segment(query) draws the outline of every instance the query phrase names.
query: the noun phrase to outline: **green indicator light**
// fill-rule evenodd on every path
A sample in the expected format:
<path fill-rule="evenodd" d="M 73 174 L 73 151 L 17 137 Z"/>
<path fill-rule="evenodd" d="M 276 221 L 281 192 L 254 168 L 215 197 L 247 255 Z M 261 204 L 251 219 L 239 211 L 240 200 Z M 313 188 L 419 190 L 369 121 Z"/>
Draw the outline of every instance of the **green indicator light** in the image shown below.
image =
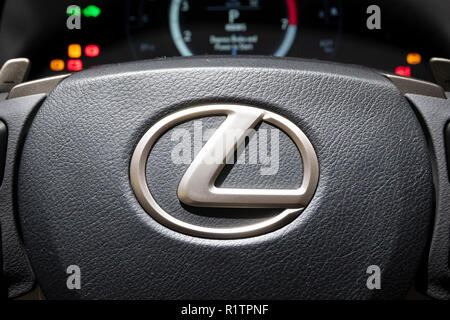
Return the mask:
<path fill-rule="evenodd" d="M 93 17 L 95 18 L 99 16 L 101 12 L 101 9 L 98 7 L 94 5 L 90 5 L 83 9 L 83 15 L 86 17 Z"/>
<path fill-rule="evenodd" d="M 74 15 L 77 16 L 81 16 L 81 9 L 80 7 L 75 5 L 70 5 L 72 6 L 68 6 L 66 10 L 67 15 L 70 16 Z"/>

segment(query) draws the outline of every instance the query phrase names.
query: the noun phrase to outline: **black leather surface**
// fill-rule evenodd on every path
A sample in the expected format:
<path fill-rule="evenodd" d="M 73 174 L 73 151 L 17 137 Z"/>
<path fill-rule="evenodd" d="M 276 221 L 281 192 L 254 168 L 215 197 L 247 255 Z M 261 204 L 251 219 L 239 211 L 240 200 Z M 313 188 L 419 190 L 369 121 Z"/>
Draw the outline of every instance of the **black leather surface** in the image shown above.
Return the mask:
<path fill-rule="evenodd" d="M 17 200 L 16 195 L 18 168 L 18 163 L 26 133 L 35 113 L 45 97 L 46 96 L 42 94 L 2 101 L 0 102 L 0 120 L 6 124 L 8 132 L 8 138 L 3 181 L 0 187 L 0 216 L 2 232 L 3 270 L 6 285 L 8 289 L 8 295 L 11 299 L 27 292 L 33 287 L 35 278 L 23 245 L 19 230 L 17 211 Z"/>
<path fill-rule="evenodd" d="M 3 180 L 5 161 L 6 157 L 7 145 L 7 128 L 5 124 L 1 121 L 0 122 L 0 188 Z"/>
<path fill-rule="evenodd" d="M 449 175 L 445 149 L 444 132 L 446 126 L 450 120 L 450 95 L 447 94 L 449 99 L 440 99 L 409 94 L 408 93 L 407 97 L 417 110 L 421 117 L 428 134 L 430 151 L 433 155 L 433 171 L 435 184 L 436 202 L 436 211 L 433 228 L 433 235 L 432 237 L 426 265 L 426 293 L 432 297 L 439 299 L 450 300 L 450 192 Z"/>
<path fill-rule="evenodd" d="M 106 67 L 79 73 L 63 81 L 48 98 L 38 113 L 26 141 L 20 168 L 18 197 L 25 243 L 39 282 L 47 298 L 225 298 L 310 298 L 344 299 L 399 298 L 407 293 L 424 250 L 432 217 L 433 199 L 432 176 L 425 139 L 415 115 L 405 99 L 389 81 L 369 70 L 326 63 L 264 58 L 201 58 L 153 61 Z M 137 202 L 129 182 L 129 161 L 137 142 L 148 128 L 166 114 L 183 107 L 210 102 L 241 103 L 266 108 L 287 117 L 302 129 L 315 147 L 320 164 L 320 181 L 315 195 L 308 207 L 294 222 L 279 230 L 259 237 L 237 240 L 213 240 L 190 237 L 170 230 L 154 221 Z M 80 266 L 82 274 L 81 290 L 68 290 L 66 286 L 66 267 L 74 264 Z M 380 265 L 382 272 L 382 289 L 370 291 L 366 288 L 367 266 Z"/>

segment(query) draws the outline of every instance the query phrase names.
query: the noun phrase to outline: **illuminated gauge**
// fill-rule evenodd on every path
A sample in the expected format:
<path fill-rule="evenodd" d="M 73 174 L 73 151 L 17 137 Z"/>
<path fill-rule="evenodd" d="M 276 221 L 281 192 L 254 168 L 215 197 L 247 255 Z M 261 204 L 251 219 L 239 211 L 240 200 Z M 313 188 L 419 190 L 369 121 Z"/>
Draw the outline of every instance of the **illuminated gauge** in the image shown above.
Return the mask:
<path fill-rule="evenodd" d="M 181 55 L 188 56 L 203 54 L 253 54 L 281 56 L 286 56 L 293 44 L 296 37 L 298 16 L 296 0 L 204 0 L 172 0 L 169 11 L 170 29 L 173 40 Z"/>

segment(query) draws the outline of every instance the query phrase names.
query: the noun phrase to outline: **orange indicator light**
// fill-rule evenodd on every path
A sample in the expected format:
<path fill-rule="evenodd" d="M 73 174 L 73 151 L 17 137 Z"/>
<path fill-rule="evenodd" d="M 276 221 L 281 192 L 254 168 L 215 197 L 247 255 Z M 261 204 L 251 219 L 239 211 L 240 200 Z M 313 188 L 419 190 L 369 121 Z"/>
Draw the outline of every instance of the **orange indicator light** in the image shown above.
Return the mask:
<path fill-rule="evenodd" d="M 64 69 L 65 65 L 64 61 L 60 59 L 53 59 L 52 61 L 51 59 L 50 66 L 51 70 L 56 71 L 62 71 Z"/>
<path fill-rule="evenodd" d="M 411 65 L 421 64 L 422 58 L 420 54 L 418 53 L 408 53 L 407 56 L 407 63 Z"/>
<path fill-rule="evenodd" d="M 68 56 L 71 58 L 77 58 L 81 57 L 82 51 L 81 46 L 78 44 L 70 44 L 68 47 Z"/>
<path fill-rule="evenodd" d="M 85 55 L 89 57 L 95 57 L 99 55 L 100 51 L 100 50 L 99 46 L 95 45 L 87 45 L 85 48 Z"/>

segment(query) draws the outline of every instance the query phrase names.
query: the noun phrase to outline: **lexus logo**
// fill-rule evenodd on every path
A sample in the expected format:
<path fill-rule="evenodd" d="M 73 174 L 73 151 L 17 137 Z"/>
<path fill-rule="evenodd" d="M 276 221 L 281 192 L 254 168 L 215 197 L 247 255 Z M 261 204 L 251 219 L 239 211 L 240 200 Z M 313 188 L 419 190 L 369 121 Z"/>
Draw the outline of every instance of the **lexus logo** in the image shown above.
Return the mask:
<path fill-rule="evenodd" d="M 266 110 L 242 105 L 207 105 L 184 109 L 167 116 L 152 126 L 144 135 L 138 143 L 132 157 L 130 167 L 130 178 L 132 186 L 138 200 L 144 209 L 157 221 L 170 228 L 186 234 L 202 237 L 224 239 L 249 237 L 272 231 L 285 225 L 297 217 L 310 201 L 317 187 L 319 170 L 317 156 L 311 143 L 304 133 L 293 123 L 284 117 Z M 178 198 L 184 204 L 195 207 L 222 208 L 274 208 L 285 209 L 278 214 L 265 220 L 249 225 L 231 228 L 212 228 L 191 224 L 180 220 L 161 208 L 153 197 L 146 180 L 146 169 L 148 156 L 157 140 L 170 129 L 184 122 L 200 118 L 226 115 L 226 119 L 203 146 L 187 169 L 178 185 Z M 225 166 L 229 157 L 234 154 L 237 148 L 245 143 L 246 131 L 254 128 L 263 121 L 278 128 L 289 136 L 295 144 L 302 158 L 303 164 L 303 174 L 301 186 L 296 189 L 260 189 L 224 188 L 215 186 L 215 181 Z M 207 161 L 214 155 L 220 154 L 223 161 Z M 233 132 L 236 140 L 226 139 L 229 132 Z M 223 152 L 219 153 L 218 148 Z"/>

